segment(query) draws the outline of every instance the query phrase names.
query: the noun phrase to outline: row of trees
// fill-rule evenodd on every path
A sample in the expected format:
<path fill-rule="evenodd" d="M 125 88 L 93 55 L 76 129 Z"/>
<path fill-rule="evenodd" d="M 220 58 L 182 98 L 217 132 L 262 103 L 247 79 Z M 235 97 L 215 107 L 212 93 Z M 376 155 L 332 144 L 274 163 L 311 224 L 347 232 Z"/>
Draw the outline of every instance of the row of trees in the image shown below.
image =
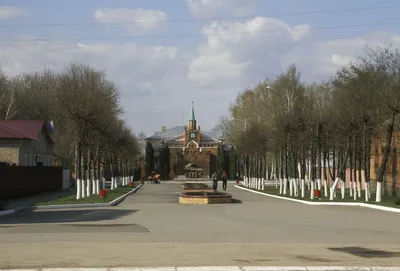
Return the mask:
<path fill-rule="evenodd" d="M 366 179 L 365 197 L 367 201 L 371 198 L 370 175 L 371 171 L 370 164 L 371 153 L 382 154 L 383 159 L 376 171 L 376 201 L 381 202 L 382 184 L 384 180 L 386 166 L 390 157 L 393 134 L 400 111 L 400 50 L 389 48 L 378 48 L 373 50 L 367 47 L 363 57 L 359 57 L 353 62 L 337 71 L 328 82 L 306 84 L 301 81 L 300 73 L 295 65 L 290 66 L 287 71 L 272 79 L 267 79 L 254 87 L 246 90 L 240 94 L 230 108 L 230 118 L 223 118 L 219 124 L 228 140 L 238 148 L 240 170 L 248 177 L 258 179 L 265 178 L 279 180 L 280 193 L 287 194 L 288 187 L 290 195 L 304 197 L 307 182 L 311 191 L 310 198 L 314 196 L 313 190 L 318 189 L 333 200 L 336 195 L 337 183 L 342 182 L 342 197 L 345 196 L 344 184 L 346 176 L 346 170 L 350 169 L 349 179 L 351 186 L 348 193 L 356 199 L 361 197 L 361 180 Z"/>
<path fill-rule="evenodd" d="M 140 151 L 137 138 L 132 131 L 121 118 L 122 108 L 120 104 L 120 94 L 114 83 L 108 79 L 105 73 L 87 65 L 79 64 L 73 64 L 58 73 L 48 70 L 31 74 L 23 74 L 11 78 L 0 72 L 0 119 L 18 119 L 27 120 L 34 119 L 53 120 L 55 128 L 53 136 L 55 143 L 54 157 L 57 164 L 69 168 L 74 167 L 76 175 L 77 199 L 99 192 L 99 184 L 105 169 L 111 182 L 111 189 L 116 188 L 119 182 L 124 185 L 128 183 L 128 176 L 132 176 L 135 166 L 137 171 Z"/>

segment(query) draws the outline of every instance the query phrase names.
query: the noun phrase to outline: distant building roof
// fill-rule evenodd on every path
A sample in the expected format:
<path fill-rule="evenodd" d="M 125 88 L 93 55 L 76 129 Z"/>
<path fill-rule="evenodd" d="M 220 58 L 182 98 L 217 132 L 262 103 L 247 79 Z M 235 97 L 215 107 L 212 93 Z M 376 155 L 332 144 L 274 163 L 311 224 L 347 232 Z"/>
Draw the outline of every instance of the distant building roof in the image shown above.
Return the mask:
<path fill-rule="evenodd" d="M 153 136 L 148 137 L 146 140 L 163 140 L 165 141 L 170 140 L 184 134 L 184 126 L 175 126 L 175 127 L 168 129 L 165 131 L 156 132 Z M 214 139 L 218 139 L 217 134 L 213 132 L 201 131 L 201 141 L 213 141 Z"/>
<path fill-rule="evenodd" d="M 47 127 L 44 120 L 0 120 L 0 139 L 23 139 L 34 140 L 38 138 L 39 134 L 43 127 Z M 46 128 L 45 128 L 49 140 L 51 143 L 51 139 Z"/>
<path fill-rule="evenodd" d="M 178 136 L 182 134 L 184 134 L 184 126 L 175 126 L 175 127 L 168 129 L 165 131 L 156 132 L 156 134 L 145 139 L 148 140 L 166 140 L 171 139 Z"/>

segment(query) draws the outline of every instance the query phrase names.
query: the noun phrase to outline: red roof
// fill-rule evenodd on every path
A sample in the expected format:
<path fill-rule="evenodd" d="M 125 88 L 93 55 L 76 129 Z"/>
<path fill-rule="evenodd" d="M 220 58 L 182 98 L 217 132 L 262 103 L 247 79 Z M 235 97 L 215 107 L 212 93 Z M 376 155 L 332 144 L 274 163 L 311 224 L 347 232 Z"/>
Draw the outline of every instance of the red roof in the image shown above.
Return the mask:
<path fill-rule="evenodd" d="M 33 140 L 37 139 L 40 132 L 45 124 L 45 120 L 0 120 L 0 139 L 28 139 Z"/>

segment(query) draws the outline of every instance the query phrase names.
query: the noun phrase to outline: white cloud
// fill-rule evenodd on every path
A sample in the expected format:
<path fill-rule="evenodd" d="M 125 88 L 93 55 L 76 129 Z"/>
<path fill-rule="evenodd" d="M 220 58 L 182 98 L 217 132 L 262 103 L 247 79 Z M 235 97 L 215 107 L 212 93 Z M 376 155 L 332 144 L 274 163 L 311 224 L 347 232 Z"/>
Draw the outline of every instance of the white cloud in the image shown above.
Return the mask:
<path fill-rule="evenodd" d="M 12 6 L 0 6 L 0 20 L 5 20 L 28 15 L 28 12 L 20 8 Z"/>
<path fill-rule="evenodd" d="M 220 15 L 221 12 L 226 12 L 231 15 L 238 16 L 244 16 L 251 15 L 253 11 L 253 6 L 254 0 L 185 0 L 190 12 L 193 16 L 198 18 L 205 17 L 211 17 L 215 16 Z"/>
<path fill-rule="evenodd" d="M 164 124 L 168 127 L 182 124 L 182 118 L 185 123 L 189 115 L 191 100 L 195 101 L 198 124 L 205 130 L 213 126 L 218 117 L 227 113 L 230 97 L 234 97 L 237 93 L 265 78 L 277 75 L 294 62 L 299 67 L 303 78 L 309 81 L 327 79 L 342 65 L 346 64 L 358 53 L 362 53 L 365 45 L 369 44 L 374 49 L 377 45 L 400 47 L 400 35 L 380 32 L 358 37 L 342 39 L 320 40 L 315 35 L 310 39 L 311 32 L 297 29 L 307 29 L 308 25 L 292 26 L 278 19 L 258 17 L 244 22 L 213 22 L 203 28 L 203 33 L 214 34 L 207 36 L 206 42 L 198 46 L 197 50 L 184 50 L 177 47 L 147 46 L 130 43 L 101 42 L 80 44 L 69 42 L 28 42 L 0 43 L 0 69 L 10 75 L 41 70 L 45 67 L 61 70 L 73 61 L 85 63 L 106 71 L 121 89 L 123 102 L 126 112 L 125 117 L 135 130 L 149 132 L 160 129 Z M 243 33 L 241 34 L 223 35 L 227 33 Z M 258 31 L 267 31 L 268 33 L 254 33 Z M 243 32 L 254 32 L 249 34 Z"/>
<path fill-rule="evenodd" d="M 291 51 L 294 46 L 306 36 L 307 30 L 307 26 L 291 27 L 285 23 L 277 19 L 261 17 L 257 17 L 245 22 L 214 22 L 203 28 L 203 34 L 209 34 L 206 44 L 199 48 L 197 57 L 192 60 L 190 67 L 188 78 L 202 85 L 212 85 L 225 86 L 234 83 L 245 83 L 250 84 L 255 81 L 260 80 L 267 74 L 273 73 L 280 64 L 281 56 Z M 304 29 L 301 33 L 292 29 Z"/>
<path fill-rule="evenodd" d="M 167 20 L 167 16 L 164 12 L 156 10 L 144 9 L 126 9 L 122 8 L 112 9 L 109 8 L 105 9 L 97 9 L 94 13 L 94 18 L 103 23 L 117 23 L 127 29 L 130 32 L 136 34 L 144 34 L 150 32 L 163 26 Z M 122 22 L 128 22 L 125 24 L 119 24 Z M 137 23 L 128 23 L 130 22 L 139 22 Z"/>
<path fill-rule="evenodd" d="M 330 75 L 334 74 L 336 70 L 354 60 L 365 52 L 365 47 L 368 46 L 373 49 L 380 47 L 386 47 L 391 46 L 394 48 L 400 48 L 400 36 L 393 33 L 383 32 L 375 32 L 362 36 L 330 40 L 326 41 L 318 41 L 306 44 L 290 52 L 281 58 L 284 65 L 288 65 L 291 63 L 297 63 L 297 66 L 302 70 L 303 78 L 308 81 L 317 81 L 323 78 L 328 79 Z"/>

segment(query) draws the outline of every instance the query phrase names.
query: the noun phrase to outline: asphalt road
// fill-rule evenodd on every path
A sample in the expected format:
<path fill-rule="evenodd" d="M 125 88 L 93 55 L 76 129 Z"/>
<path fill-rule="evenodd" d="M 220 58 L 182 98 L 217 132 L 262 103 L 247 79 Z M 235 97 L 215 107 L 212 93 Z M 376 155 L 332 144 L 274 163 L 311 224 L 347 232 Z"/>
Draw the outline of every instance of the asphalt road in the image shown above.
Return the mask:
<path fill-rule="evenodd" d="M 0 259 L 0 268 L 59 267 L 136 266 L 235 265 L 372 265 L 391 266 L 400 265 L 400 214 L 355 207 L 311 206 L 267 197 L 236 189 L 231 183 L 228 188 L 236 200 L 234 204 L 225 205 L 180 205 L 176 203 L 177 195 L 181 190 L 180 184 L 146 184 L 135 194 L 129 197 L 117 207 L 98 209 L 51 210 L 18 213 L 13 215 L 0 217 L 0 254 L 4 260 Z"/>

